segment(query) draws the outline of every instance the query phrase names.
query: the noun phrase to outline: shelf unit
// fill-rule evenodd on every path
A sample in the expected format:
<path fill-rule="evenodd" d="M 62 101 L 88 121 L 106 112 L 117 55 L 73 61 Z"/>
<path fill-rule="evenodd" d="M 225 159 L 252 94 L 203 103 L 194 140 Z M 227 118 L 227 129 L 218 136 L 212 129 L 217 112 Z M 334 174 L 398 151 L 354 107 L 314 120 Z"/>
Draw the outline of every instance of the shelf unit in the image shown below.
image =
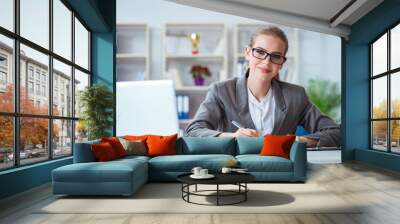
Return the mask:
<path fill-rule="evenodd" d="M 165 26 L 163 38 L 164 46 L 164 58 L 163 69 L 165 78 L 174 80 L 177 89 L 184 89 L 191 90 L 197 88 L 186 88 L 189 87 L 196 87 L 191 76 L 190 70 L 193 65 L 207 66 L 211 73 L 211 77 L 205 77 L 205 86 L 206 86 L 215 81 L 223 80 L 227 78 L 227 32 L 224 24 L 220 23 L 167 23 Z M 189 36 L 193 33 L 199 34 L 200 38 L 198 45 L 198 54 L 192 54 L 192 46 Z"/>
<path fill-rule="evenodd" d="M 234 31 L 234 50 L 233 67 L 234 75 L 239 77 L 243 75 L 247 69 L 244 54 L 244 49 L 249 43 L 251 36 L 254 31 L 260 27 L 270 25 L 266 23 L 247 23 L 245 24 L 237 24 Z M 293 77 L 298 77 L 294 74 L 298 69 L 298 63 L 299 51 L 299 33 L 298 29 L 294 28 L 283 28 L 283 30 L 287 36 L 289 43 L 289 50 L 286 56 L 288 58 L 280 72 L 280 78 L 286 81 L 292 81 Z"/>
<path fill-rule="evenodd" d="M 149 29 L 147 24 L 141 23 L 121 23 L 117 25 L 117 53 L 116 57 L 117 63 L 117 81 L 133 81 L 144 80 L 149 79 L 150 67 L 150 52 Z"/>
<path fill-rule="evenodd" d="M 166 23 L 163 34 L 164 51 L 163 70 L 165 79 L 170 79 L 174 80 L 176 94 L 189 96 L 189 119 L 184 119 L 180 120 L 180 127 L 184 129 L 194 116 L 200 104 L 205 98 L 209 85 L 213 82 L 224 80 L 228 78 L 227 36 L 227 31 L 224 23 Z M 199 65 L 208 68 L 211 74 L 210 78 L 206 76 L 204 85 L 200 86 L 195 85 L 190 71 L 193 65 Z M 189 36 L 193 33 L 199 34 L 200 38 L 198 45 L 198 54 L 192 54 L 192 44 Z"/>

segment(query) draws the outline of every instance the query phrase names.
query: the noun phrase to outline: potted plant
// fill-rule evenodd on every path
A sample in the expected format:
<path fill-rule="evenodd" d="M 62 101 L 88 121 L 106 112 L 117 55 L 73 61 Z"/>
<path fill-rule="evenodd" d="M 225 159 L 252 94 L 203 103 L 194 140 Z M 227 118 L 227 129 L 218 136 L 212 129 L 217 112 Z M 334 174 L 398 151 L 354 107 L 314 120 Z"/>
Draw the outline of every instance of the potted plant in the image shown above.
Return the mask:
<path fill-rule="evenodd" d="M 306 90 L 308 96 L 312 103 L 318 107 L 321 112 L 327 115 L 333 119 L 340 124 L 340 114 L 341 96 L 337 84 L 333 82 L 328 80 L 314 79 L 310 79 L 308 86 Z"/>
<path fill-rule="evenodd" d="M 96 84 L 89 87 L 87 87 L 80 93 L 79 104 L 82 109 L 82 113 L 81 117 L 87 127 L 88 135 L 89 140 L 97 139 L 103 137 L 110 136 L 109 130 L 112 126 L 113 104 L 113 95 L 109 88 L 104 85 L 100 84 Z"/>
<path fill-rule="evenodd" d="M 206 76 L 210 77 L 211 75 L 210 71 L 209 71 L 208 67 L 199 65 L 193 65 L 190 72 L 191 73 L 194 80 L 195 85 L 198 86 L 203 86 L 204 84 L 204 76 Z"/>

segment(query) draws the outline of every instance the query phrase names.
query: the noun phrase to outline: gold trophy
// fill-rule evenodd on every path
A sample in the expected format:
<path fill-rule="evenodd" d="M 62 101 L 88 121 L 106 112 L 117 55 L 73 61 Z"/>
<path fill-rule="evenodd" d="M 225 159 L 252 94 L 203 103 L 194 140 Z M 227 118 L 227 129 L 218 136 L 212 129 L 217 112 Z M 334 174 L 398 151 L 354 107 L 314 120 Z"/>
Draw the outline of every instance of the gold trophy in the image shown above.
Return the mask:
<path fill-rule="evenodd" d="M 192 45 L 192 54 L 198 54 L 198 46 L 200 39 L 200 35 L 197 33 L 191 33 L 190 36 L 189 35 Z"/>

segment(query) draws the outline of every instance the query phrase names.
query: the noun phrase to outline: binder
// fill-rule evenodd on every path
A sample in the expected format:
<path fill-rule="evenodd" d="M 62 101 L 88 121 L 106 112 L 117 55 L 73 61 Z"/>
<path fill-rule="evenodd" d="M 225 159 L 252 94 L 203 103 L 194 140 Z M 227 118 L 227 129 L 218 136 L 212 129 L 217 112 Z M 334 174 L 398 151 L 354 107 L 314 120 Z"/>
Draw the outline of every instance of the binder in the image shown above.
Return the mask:
<path fill-rule="evenodd" d="M 181 95 L 177 95 L 177 105 L 178 119 L 183 119 L 183 96 Z"/>
<path fill-rule="evenodd" d="M 189 119 L 189 96 L 183 96 L 183 119 Z"/>

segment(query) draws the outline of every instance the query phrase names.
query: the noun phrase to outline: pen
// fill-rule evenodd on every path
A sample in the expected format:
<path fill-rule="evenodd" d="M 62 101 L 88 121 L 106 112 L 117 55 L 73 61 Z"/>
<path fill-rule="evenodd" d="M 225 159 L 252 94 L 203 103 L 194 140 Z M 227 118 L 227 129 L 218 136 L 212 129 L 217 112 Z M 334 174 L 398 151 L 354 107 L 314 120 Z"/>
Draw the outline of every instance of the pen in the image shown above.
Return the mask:
<path fill-rule="evenodd" d="M 245 129 L 244 128 L 244 126 L 237 122 L 232 120 L 231 123 L 236 127 L 240 129 L 241 128 Z"/>

